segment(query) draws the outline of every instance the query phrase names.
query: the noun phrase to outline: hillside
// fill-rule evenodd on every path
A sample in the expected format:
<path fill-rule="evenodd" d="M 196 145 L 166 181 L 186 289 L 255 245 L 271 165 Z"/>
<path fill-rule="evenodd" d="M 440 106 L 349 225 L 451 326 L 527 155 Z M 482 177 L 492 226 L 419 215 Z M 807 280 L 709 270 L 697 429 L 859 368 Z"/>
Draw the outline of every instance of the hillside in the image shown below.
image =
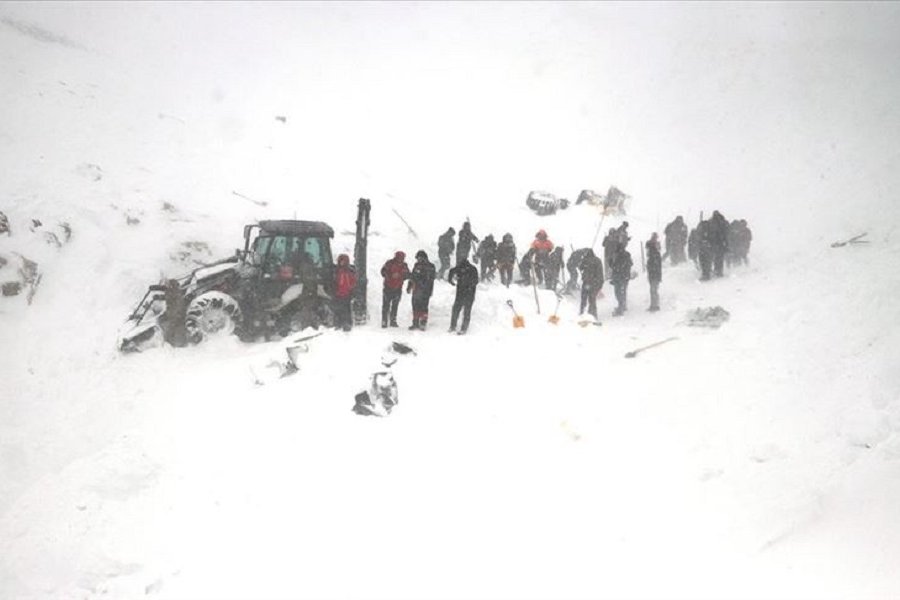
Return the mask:
<path fill-rule="evenodd" d="M 896 50 L 897 7 L 826 6 L 816 17 L 800 8 L 667 11 L 681 29 L 668 30 L 651 12 L 550 5 L 522 8 L 520 25 L 505 24 L 511 9 L 399 5 L 275 7 L 55 7 L 8 3 L 0 12 L 0 154 L 0 210 L 8 216 L 13 235 L 0 235 L 0 254 L 28 256 L 43 275 L 30 304 L 23 295 L 0 300 L 0 596 L 14 598 L 285 598 L 892 597 L 900 592 L 900 533 L 892 526 L 900 493 L 900 303 L 900 212 L 893 203 L 900 117 L 892 94 L 900 75 L 882 56 Z M 469 336 L 447 335 L 453 289 L 438 282 L 427 333 L 409 332 L 409 297 L 404 295 L 400 330 L 382 330 L 375 319 L 347 334 L 332 331 L 310 342 L 296 375 L 257 386 L 255 374 L 284 349 L 280 342 L 245 344 L 233 339 L 122 356 L 116 350 L 117 330 L 149 284 L 234 252 L 244 224 L 267 218 L 320 218 L 336 228 L 335 251 L 351 251 L 356 198 L 372 198 L 369 314 L 380 311 L 379 266 L 397 250 L 435 252 L 438 234 L 470 217 L 476 235 L 512 233 L 521 250 L 541 227 L 567 249 L 590 244 L 600 219 L 595 207 L 579 206 L 540 218 L 523 205 L 529 189 L 547 189 L 574 199 L 580 188 L 617 184 L 632 195 L 632 250 L 680 213 L 693 225 L 702 211 L 748 220 L 755 233 L 750 265 L 703 284 L 691 264 L 665 268 L 660 313 L 649 313 L 646 277 L 631 282 L 628 315 L 612 319 L 612 290 L 605 286 L 600 327 L 578 327 L 574 298 L 559 305 L 560 324 L 547 323 L 556 297 L 541 290 L 539 315 L 531 287 L 480 285 Z M 353 415 L 353 399 L 394 339 L 416 348 L 394 366 L 401 402 L 386 420 Z M 622 26 L 601 39 L 603 50 L 637 47 L 650 31 L 661 34 L 647 61 L 618 66 L 586 52 L 581 40 L 611 19 Z M 689 309 L 722 305 L 732 316 L 719 330 L 687 327 Z M 865 231 L 870 244 L 832 249 L 830 243 Z M 625 352 L 673 336 L 678 339 L 628 360 Z M 525 317 L 525 329 L 512 329 L 508 298 Z M 600 96 L 608 77 L 582 77 L 588 66 L 621 83 Z M 464 31 L 467 52 L 449 52 Z M 731 23 L 734 39 L 713 32 Z"/>

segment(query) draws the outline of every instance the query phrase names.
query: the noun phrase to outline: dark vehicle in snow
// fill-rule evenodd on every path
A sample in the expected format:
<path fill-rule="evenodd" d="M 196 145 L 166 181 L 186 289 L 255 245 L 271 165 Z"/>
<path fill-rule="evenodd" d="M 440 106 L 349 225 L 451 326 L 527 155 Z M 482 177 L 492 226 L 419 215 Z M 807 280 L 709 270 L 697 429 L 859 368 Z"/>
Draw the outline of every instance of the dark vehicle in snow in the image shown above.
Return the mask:
<path fill-rule="evenodd" d="M 526 206 L 541 216 L 546 216 L 555 214 L 560 209 L 566 209 L 569 205 L 568 199 L 561 199 L 548 192 L 540 191 L 531 191 L 526 199 Z"/>
<path fill-rule="evenodd" d="M 182 278 L 151 286 L 128 320 L 125 332 L 120 336 L 119 349 L 127 353 L 159 344 L 163 338 L 180 340 L 184 343 L 198 343 L 211 336 L 236 334 L 245 342 L 275 335 L 284 335 L 309 327 L 332 326 L 334 317 L 331 305 L 335 267 L 331 247 L 334 230 L 324 222 L 289 220 L 267 220 L 244 227 L 244 247 L 233 256 L 197 269 Z M 354 299 L 354 315 L 358 322 L 365 320 L 365 249 L 369 218 L 369 200 L 360 199 L 355 254 L 356 267 L 362 272 Z"/>

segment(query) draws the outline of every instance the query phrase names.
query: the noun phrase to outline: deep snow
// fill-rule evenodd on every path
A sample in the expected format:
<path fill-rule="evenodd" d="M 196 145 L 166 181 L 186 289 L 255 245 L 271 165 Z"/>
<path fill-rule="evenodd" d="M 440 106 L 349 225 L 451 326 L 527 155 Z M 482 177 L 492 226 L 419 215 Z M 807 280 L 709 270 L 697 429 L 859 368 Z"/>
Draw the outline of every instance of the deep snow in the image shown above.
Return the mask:
<path fill-rule="evenodd" d="M 900 499 L 900 304 L 896 154 L 897 8 L 891 5 L 711 6 L 475 5 L 36 5 L 7 3 L 0 10 L 0 162 L 0 207 L 15 228 L 0 247 L 36 257 L 44 276 L 33 303 L 0 297 L 0 596 L 20 598 L 427 597 L 893 597 L 900 592 L 897 504 Z M 680 212 L 692 224 L 702 209 L 748 220 L 755 233 L 750 266 L 703 285 L 690 265 L 664 270 L 661 313 L 649 314 L 645 277 L 632 282 L 628 316 L 612 319 L 611 289 L 600 304 L 602 327 L 579 328 L 573 299 L 560 306 L 561 324 L 547 323 L 555 298 L 543 291 L 538 315 L 530 288 L 479 287 L 470 336 L 447 335 L 452 288 L 438 283 L 427 334 L 377 328 L 379 267 L 397 249 L 434 251 L 438 234 L 470 216 L 476 235 L 513 233 L 521 251 L 541 226 L 566 247 L 590 244 L 600 215 L 584 205 L 541 219 L 523 206 L 530 188 L 575 197 L 582 186 L 604 190 L 613 183 L 633 195 L 631 251 Z M 335 251 L 351 251 L 355 200 L 372 198 L 370 325 L 310 341 L 298 375 L 255 386 L 253 373 L 282 351 L 280 343 L 248 345 L 232 340 L 121 357 L 114 350 L 117 330 L 148 284 L 234 251 L 244 223 L 263 218 L 320 218 L 335 226 Z M 418 352 L 395 365 L 401 402 L 388 419 L 358 418 L 349 409 L 392 339 L 411 343 Z M 718 304 L 732 312 L 730 321 L 714 332 L 684 326 L 687 310 Z M 31 219 L 72 225 L 72 240 L 56 250 L 27 229 Z M 871 245 L 833 249 L 829 243 L 864 231 Z M 680 339 L 628 360 L 624 352 L 673 335 Z M 508 297 L 525 317 L 525 329 L 512 329 Z M 412 236 L 390 209 L 403 213 L 420 238 Z M 409 299 L 404 296 L 401 324 L 408 325 Z"/>

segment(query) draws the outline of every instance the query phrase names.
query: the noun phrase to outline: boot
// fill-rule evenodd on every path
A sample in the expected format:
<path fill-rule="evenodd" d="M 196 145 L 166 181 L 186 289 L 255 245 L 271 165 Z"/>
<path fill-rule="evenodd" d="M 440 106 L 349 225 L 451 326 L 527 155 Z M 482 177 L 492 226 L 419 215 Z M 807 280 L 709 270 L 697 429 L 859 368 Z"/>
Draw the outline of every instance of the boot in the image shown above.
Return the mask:
<path fill-rule="evenodd" d="M 427 318 L 427 314 L 420 316 L 419 323 L 419 330 L 424 331 L 426 330 L 428 317 Z"/>
<path fill-rule="evenodd" d="M 410 325 L 408 329 L 411 330 L 416 330 L 420 328 L 419 324 L 420 322 L 418 317 L 414 317 L 413 320 L 412 324 Z"/>

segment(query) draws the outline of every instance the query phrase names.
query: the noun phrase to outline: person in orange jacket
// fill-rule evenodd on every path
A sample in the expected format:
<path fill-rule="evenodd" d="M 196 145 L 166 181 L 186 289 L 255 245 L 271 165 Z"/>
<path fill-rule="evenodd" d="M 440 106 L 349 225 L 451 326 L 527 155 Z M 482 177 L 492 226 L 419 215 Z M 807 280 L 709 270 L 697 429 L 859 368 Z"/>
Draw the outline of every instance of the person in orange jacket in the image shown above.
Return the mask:
<path fill-rule="evenodd" d="M 335 328 L 350 332 L 352 328 L 351 305 L 352 295 L 357 283 L 357 277 L 355 269 L 349 262 L 348 254 L 339 254 L 337 262 L 337 266 L 335 270 L 334 321 Z"/>

